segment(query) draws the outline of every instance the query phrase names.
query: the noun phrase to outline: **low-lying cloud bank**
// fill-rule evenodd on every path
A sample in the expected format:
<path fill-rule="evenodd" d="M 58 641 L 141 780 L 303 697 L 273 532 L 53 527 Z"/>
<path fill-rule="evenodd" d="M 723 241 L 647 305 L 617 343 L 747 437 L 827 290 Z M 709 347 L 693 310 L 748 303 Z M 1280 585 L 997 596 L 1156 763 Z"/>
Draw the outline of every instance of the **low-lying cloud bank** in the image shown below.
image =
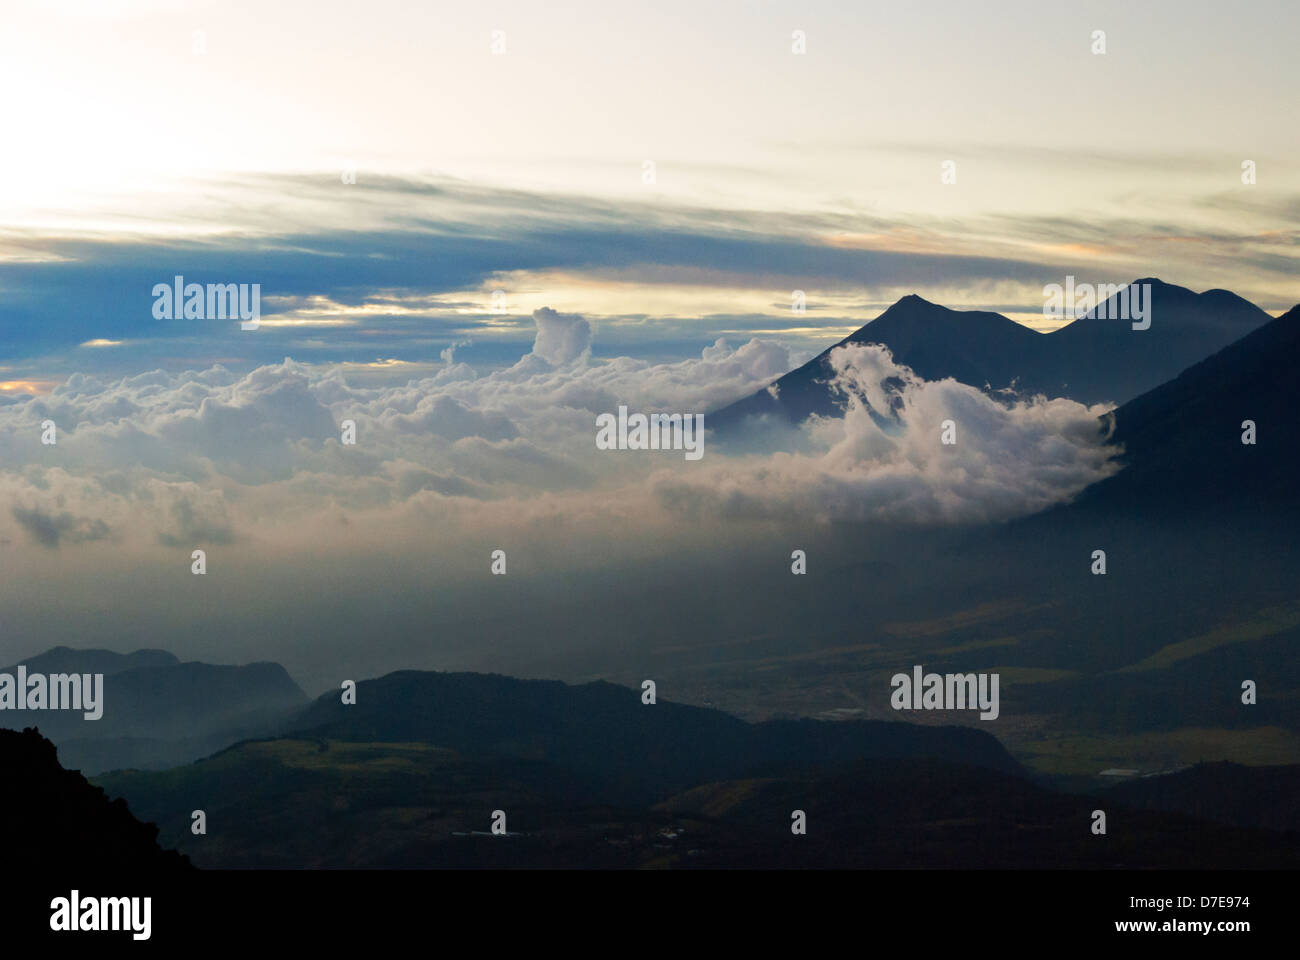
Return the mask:
<path fill-rule="evenodd" d="M 459 523 L 525 524 L 582 516 L 637 517 L 642 522 L 761 519 L 914 523 L 974 523 L 1009 519 L 1064 501 L 1117 468 L 1096 420 L 1102 411 L 1063 399 L 996 399 L 956 381 L 924 382 L 879 346 L 850 345 L 833 353 L 834 384 L 846 401 L 843 418 L 810 422 L 780 453 L 731 455 L 710 440 L 703 459 L 689 464 L 673 451 L 597 451 L 595 416 L 624 406 L 638 412 L 703 413 L 764 385 L 790 368 L 790 357 L 781 344 L 755 339 L 735 349 L 720 340 L 693 360 L 658 365 L 628 358 L 591 360 L 592 331 L 585 318 L 538 310 L 535 348 L 512 366 L 481 376 L 450 356 L 428 379 L 356 385 L 340 367 L 313 367 L 287 360 L 239 376 L 220 366 L 173 375 L 157 371 L 110 382 L 76 374 L 50 395 L 0 406 L 0 494 L 5 505 L 0 531 L 43 548 L 58 549 L 100 540 L 188 548 L 267 536 L 328 517 L 351 523 L 450 511 Z M 356 445 L 341 443 L 342 424 L 355 422 Z M 57 444 L 41 443 L 47 421 L 55 423 Z"/>
<path fill-rule="evenodd" d="M 219 366 L 178 374 L 151 372 L 111 381 L 76 375 L 49 395 L 0 403 L 0 603 L 7 621 L 0 652 L 9 663 L 56 645 L 167 649 L 182 658 L 219 662 L 280 661 L 312 693 L 396 669 L 468 669 L 575 678 L 642 669 L 644 655 L 678 663 L 695 644 L 723 644 L 774 631 L 794 644 L 807 628 L 807 592 L 787 589 L 792 549 L 806 549 L 818 573 L 806 586 L 833 593 L 818 615 L 818 629 L 853 636 L 864 628 L 858 607 L 833 603 L 837 567 L 898 556 L 952 524 L 979 523 L 1027 513 L 1064 499 L 1115 469 L 1093 411 L 1066 400 L 996 400 L 960 383 L 921 381 L 877 347 L 854 346 L 835 354 L 836 383 L 845 399 L 844 417 L 766 431 L 764 453 L 746 452 L 706 435 L 703 459 L 688 461 L 681 450 L 599 450 L 596 416 L 619 410 L 704 415 L 772 381 L 792 365 L 784 346 L 756 339 L 735 348 L 718 341 L 692 360 L 654 364 L 635 359 L 592 360 L 590 327 L 582 317 L 539 310 L 537 348 L 510 366 L 483 376 L 449 354 L 431 377 L 400 381 L 394 371 L 312 366 L 288 360 L 240 375 Z M 911 567 L 895 571 L 881 603 L 927 582 Z M 205 550 L 205 576 L 192 575 L 191 553 Z M 490 572 L 497 550 L 508 556 L 508 576 Z M 41 444 L 44 421 L 54 421 L 58 443 Z M 941 443 L 942 421 L 954 421 L 956 444 Z M 345 420 L 355 422 L 356 444 L 341 443 Z M 881 524 L 864 539 L 853 520 Z M 916 556 L 926 572 L 944 557 Z"/>
<path fill-rule="evenodd" d="M 705 470 L 660 481 L 659 493 L 667 503 L 698 515 L 787 517 L 924 524 L 997 522 L 1032 513 L 1064 501 L 1118 469 L 1097 418 L 1106 410 L 1061 398 L 999 399 L 951 379 L 928 383 L 894 361 L 887 347 L 873 344 L 848 344 L 830 354 L 834 386 L 845 400 L 843 419 L 816 419 L 805 428 L 815 452 L 714 460 Z"/>

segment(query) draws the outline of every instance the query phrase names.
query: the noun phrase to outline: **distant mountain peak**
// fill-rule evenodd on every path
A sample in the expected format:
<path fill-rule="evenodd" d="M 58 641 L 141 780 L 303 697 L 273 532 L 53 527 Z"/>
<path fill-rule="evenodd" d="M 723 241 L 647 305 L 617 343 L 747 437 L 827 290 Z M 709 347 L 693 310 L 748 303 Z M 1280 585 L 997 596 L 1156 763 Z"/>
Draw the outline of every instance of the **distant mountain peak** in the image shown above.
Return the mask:
<path fill-rule="evenodd" d="M 916 294 L 909 294 L 900 298 L 882 312 L 876 319 L 894 313 L 902 313 L 916 315 L 920 315 L 940 313 L 956 313 L 960 312 L 928 300 Z"/>
<path fill-rule="evenodd" d="M 177 665 L 179 661 L 172 653 L 157 649 L 140 649 L 127 654 L 100 648 L 75 649 L 62 644 L 11 665 L 6 672 L 21 664 L 27 666 L 30 672 L 89 672 L 110 675 L 141 668 Z"/>
<path fill-rule="evenodd" d="M 829 353 L 846 344 L 881 344 L 889 349 L 894 360 L 929 382 L 949 378 L 983 389 L 1015 388 L 1020 394 L 1070 398 L 1083 403 L 1122 403 L 1166 381 L 1272 319 L 1257 306 L 1231 292 L 1217 289 L 1198 293 L 1152 276 L 1136 279 L 1108 299 L 1105 311 L 1097 307 L 1048 333 L 1039 333 L 996 312 L 947 308 L 913 293 L 903 296 L 874 319 L 799 368 L 790 371 L 765 388 L 708 414 L 716 435 L 724 436 L 749 421 L 760 431 L 766 422 L 799 424 L 812 415 L 836 417 L 842 414 L 842 400 L 830 385 Z M 1149 284 L 1149 302 L 1141 309 L 1151 316 L 1150 329 L 1135 330 L 1125 309 L 1131 296 L 1127 288 Z"/>

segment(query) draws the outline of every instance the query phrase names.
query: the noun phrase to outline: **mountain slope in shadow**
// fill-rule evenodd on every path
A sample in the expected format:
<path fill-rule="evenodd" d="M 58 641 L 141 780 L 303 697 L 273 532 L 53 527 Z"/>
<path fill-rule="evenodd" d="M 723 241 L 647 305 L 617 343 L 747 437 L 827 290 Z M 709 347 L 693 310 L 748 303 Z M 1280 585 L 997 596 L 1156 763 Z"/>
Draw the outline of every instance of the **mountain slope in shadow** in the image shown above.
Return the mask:
<path fill-rule="evenodd" d="M 1300 464 L 1300 426 L 1294 412 L 1300 394 L 1295 374 L 1300 357 L 1300 305 L 1185 371 L 1172 380 L 1124 404 L 1113 413 L 1113 442 L 1123 447 L 1124 470 L 1086 489 L 1071 508 L 1077 512 L 1120 511 L 1183 515 L 1188 513 L 1231 512 L 1233 503 L 1268 508 L 1295 504 L 1300 495 L 1297 480 Z M 1255 443 L 1242 443 L 1245 420 L 1255 424 Z"/>
<path fill-rule="evenodd" d="M 743 866 L 773 868 L 903 869 L 1121 869 L 1292 868 L 1300 864 L 1300 834 L 1249 829 L 1213 823 L 1177 812 L 1134 808 L 1115 797 L 1055 792 L 1021 778 L 993 771 L 921 760 L 905 760 L 877 766 L 862 766 L 827 777 L 709 784 L 673 798 L 657 808 L 708 826 L 708 844 L 684 864 L 697 867 Z M 790 827 L 795 809 L 806 815 L 806 835 L 794 835 Z M 1095 809 L 1106 813 L 1106 834 L 1094 835 L 1091 831 Z"/>
<path fill-rule="evenodd" d="M 1130 808 L 1179 813 L 1232 826 L 1287 831 L 1300 835 L 1300 765 L 1248 766 L 1227 762 L 1201 764 L 1163 776 L 1142 778 L 1116 785 L 1105 794 Z"/>
<path fill-rule="evenodd" d="M 602 803 L 581 781 L 559 771 L 540 773 L 547 764 L 496 755 L 476 759 L 422 743 L 369 743 L 287 738 L 246 742 L 196 764 L 164 772 L 120 771 L 98 781 L 160 824 L 163 836 L 207 868 L 425 868 L 438 867 L 551 868 L 957 868 L 980 869 L 1296 867 L 1300 862 L 1300 834 L 1223 825 L 1176 812 L 1138 809 L 1111 797 L 1056 792 L 1005 772 L 926 759 L 896 758 L 855 764 L 819 774 L 703 781 L 652 806 Z M 200 797 L 215 830 L 195 838 L 187 828 L 194 799 Z M 1093 810 L 1107 813 L 1107 835 L 1091 834 Z M 495 810 L 507 816 L 504 836 L 490 833 Z M 795 810 L 806 814 L 807 834 L 790 831 Z"/>

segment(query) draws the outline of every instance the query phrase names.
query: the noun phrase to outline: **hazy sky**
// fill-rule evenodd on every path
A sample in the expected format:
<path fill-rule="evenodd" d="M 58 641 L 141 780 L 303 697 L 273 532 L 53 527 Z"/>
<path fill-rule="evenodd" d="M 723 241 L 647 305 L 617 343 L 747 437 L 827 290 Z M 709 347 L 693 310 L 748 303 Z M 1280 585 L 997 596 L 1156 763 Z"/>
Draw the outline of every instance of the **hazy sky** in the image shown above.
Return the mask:
<path fill-rule="evenodd" d="M 265 360 L 435 361 L 444 347 L 471 340 L 460 356 L 479 365 L 514 361 L 532 343 L 530 312 L 542 306 L 585 314 L 598 329 L 597 355 L 694 356 L 717 337 L 773 336 L 807 353 L 847 333 L 908 291 L 951 305 L 997 309 L 1041 327 L 1042 285 L 1064 279 L 1116 283 L 1152 275 L 1199 290 L 1227 286 L 1276 314 L 1296 301 L 1293 254 L 1299 201 L 1295 4 L 831 4 L 827 3 L 481 4 L 116 0 L 8 3 L 0 54 L 7 144 L 0 183 L 0 306 L 9 338 L 0 380 L 44 390 L 74 370 L 203 367 L 216 358 L 246 367 Z M 148 289 L 178 273 L 200 282 L 261 282 L 268 322 L 255 341 L 227 329 L 155 322 Z M 808 312 L 791 314 L 792 290 L 807 291 Z M 489 312 L 491 291 L 506 291 L 505 316 Z M 1256 162 L 1257 183 L 1241 183 L 1242 161 Z M 1094 30 L 1105 30 L 1106 54 L 1092 54 Z M 941 163 L 955 162 L 956 183 L 941 183 Z"/>
<path fill-rule="evenodd" d="M 913 291 L 945 305 L 997 310 L 1041 329 L 1044 284 L 1159 278 L 1198 290 L 1225 286 L 1278 314 L 1298 300 L 1294 254 L 1300 210 L 1295 4 L 472 3 L 123 0 L 9 0 L 0 37 L 0 120 L 7 135 L 0 167 L 0 576 L 4 663 L 52 645 L 159 646 L 218 662 L 274 656 L 323 687 L 338 669 L 465 664 L 477 639 L 507 649 L 507 632 L 540 616 L 592 634 L 599 622 L 564 607 L 578 576 L 634 571 L 764 542 L 787 564 L 790 544 L 838 522 L 984 523 L 1058 502 L 1114 468 L 1094 440 L 1096 412 L 1064 399 L 1001 408 L 970 387 L 916 382 L 871 350 L 842 358 L 841 385 L 862 397 L 901 381 L 906 423 L 891 434 L 860 414 L 801 431 L 771 455 L 680 460 L 596 455 L 592 418 L 618 404 L 699 413 L 759 388 Z M 263 324 L 251 333 L 234 321 L 155 318 L 151 289 L 179 274 L 189 282 L 261 284 Z M 969 425 L 960 458 L 937 463 L 929 439 L 941 414 L 958 407 Z M 496 598 L 486 557 L 508 545 L 518 588 Z M 209 549 L 211 574 L 189 575 L 193 548 Z M 339 445 L 341 420 L 358 422 L 358 445 Z M 44 420 L 59 424 L 58 445 L 39 443 Z M 807 312 L 791 311 L 792 291 L 806 291 Z M 367 661 L 360 639 L 386 652 Z"/>

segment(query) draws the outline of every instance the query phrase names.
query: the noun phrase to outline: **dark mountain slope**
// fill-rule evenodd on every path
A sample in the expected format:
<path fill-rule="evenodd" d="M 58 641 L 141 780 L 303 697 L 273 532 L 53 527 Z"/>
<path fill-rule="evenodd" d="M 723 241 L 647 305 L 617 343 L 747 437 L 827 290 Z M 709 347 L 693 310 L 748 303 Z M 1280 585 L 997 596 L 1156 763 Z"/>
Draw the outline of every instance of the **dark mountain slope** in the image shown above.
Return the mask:
<path fill-rule="evenodd" d="M 1235 826 L 1290 831 L 1300 835 L 1300 765 L 1251 767 L 1227 762 L 1201 764 L 1167 775 L 1143 778 L 1120 784 L 1107 791 L 1106 795 L 1131 808 L 1173 812 Z"/>
<path fill-rule="evenodd" d="M 1300 425 L 1294 412 L 1300 393 L 1297 365 L 1300 361 L 1300 310 L 1298 306 L 1163 384 L 1115 410 L 1113 442 L 1123 446 L 1125 470 L 1086 489 L 1075 502 L 1074 511 L 1117 510 L 1178 514 L 1193 511 L 1236 512 L 1237 507 L 1295 505 L 1297 498 L 1297 472 L 1300 468 Z M 1244 420 L 1256 423 L 1256 444 L 1242 444 Z"/>
<path fill-rule="evenodd" d="M 1125 808 L 1116 799 L 1057 793 L 1023 779 L 993 771 L 915 760 L 856 768 L 822 779 L 757 781 L 711 784 L 675 797 L 659 807 L 680 819 L 696 819 L 707 832 L 704 838 L 687 833 L 689 845 L 704 848 L 683 864 L 708 868 L 732 866 L 791 868 L 890 869 L 1203 869 L 1212 867 L 1293 868 L 1300 863 L 1300 835 L 1233 828 L 1175 813 Z M 1107 815 L 1107 835 L 1091 834 L 1092 812 L 1101 808 Z M 807 835 L 791 833 L 791 811 L 805 811 Z"/>
<path fill-rule="evenodd" d="M 32 727 L 21 732 L 0 729 L 0 770 L 4 770 L 5 788 L 0 792 L 0 830 L 6 868 L 16 880 L 56 869 L 71 877 L 99 872 L 121 873 L 188 870 L 188 859 L 173 851 L 163 850 L 157 842 L 158 827 L 135 820 L 122 799 L 109 801 L 102 789 L 92 786 L 77 772 L 61 768 L 55 746 Z"/>

